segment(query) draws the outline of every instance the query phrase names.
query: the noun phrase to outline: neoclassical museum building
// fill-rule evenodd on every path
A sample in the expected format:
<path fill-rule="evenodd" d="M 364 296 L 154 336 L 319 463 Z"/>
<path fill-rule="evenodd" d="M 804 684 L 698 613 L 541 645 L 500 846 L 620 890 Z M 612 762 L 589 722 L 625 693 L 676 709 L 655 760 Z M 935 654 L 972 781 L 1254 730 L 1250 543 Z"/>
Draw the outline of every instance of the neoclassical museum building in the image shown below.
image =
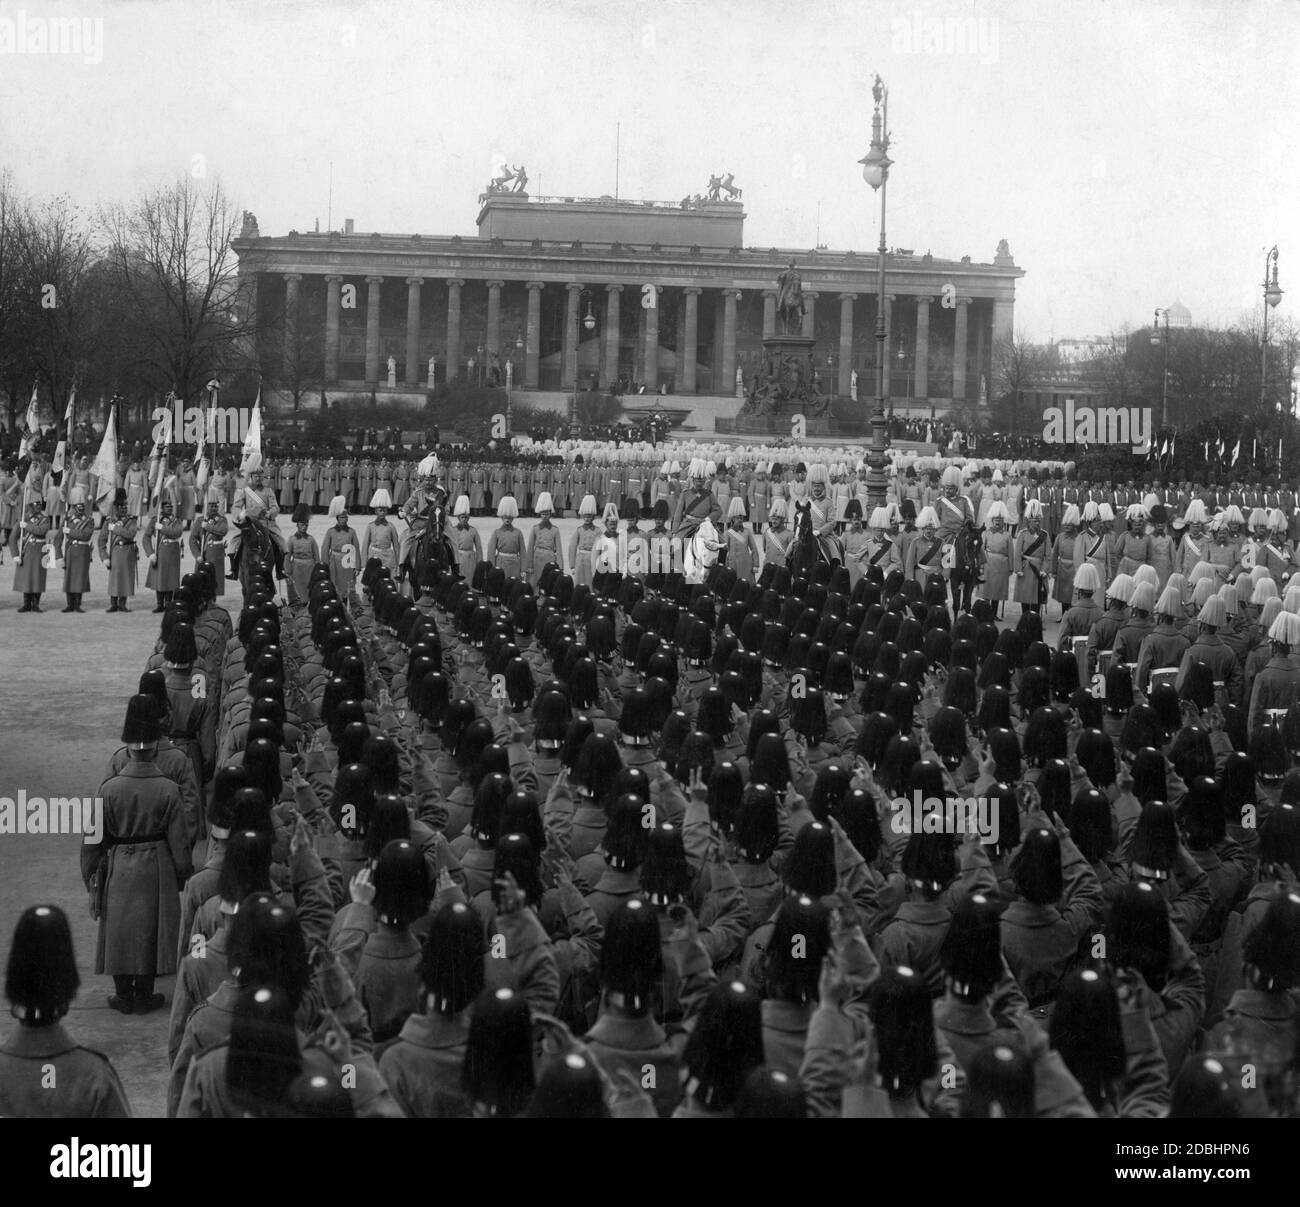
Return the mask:
<path fill-rule="evenodd" d="M 678 203 L 529 195 L 495 190 L 482 195 L 476 234 L 441 236 L 356 231 L 352 219 L 339 231 L 262 235 L 251 213 L 234 243 L 242 283 L 256 285 L 258 358 L 270 389 L 422 393 L 434 382 L 509 376 L 513 389 L 556 391 L 623 386 L 683 395 L 736 397 L 738 371 L 747 380 L 759 365 L 762 338 L 776 330 L 776 280 L 792 260 L 802 277 L 805 305 L 802 334 L 815 338 L 814 361 L 823 393 L 866 398 L 875 391 L 876 253 L 745 246 L 743 201 L 688 199 Z M 992 260 L 948 259 L 897 248 L 888 253 L 886 319 L 890 393 L 896 410 L 918 415 L 985 398 L 994 343 L 1012 333 L 1015 282 L 1022 275 L 1003 240 Z"/>

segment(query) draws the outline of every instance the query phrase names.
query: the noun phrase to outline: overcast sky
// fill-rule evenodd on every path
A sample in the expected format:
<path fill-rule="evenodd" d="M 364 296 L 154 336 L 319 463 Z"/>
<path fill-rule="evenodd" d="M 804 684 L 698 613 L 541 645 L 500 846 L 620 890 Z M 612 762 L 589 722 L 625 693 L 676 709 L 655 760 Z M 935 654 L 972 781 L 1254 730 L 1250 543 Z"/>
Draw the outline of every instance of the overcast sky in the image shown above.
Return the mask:
<path fill-rule="evenodd" d="M 0 2 L 0 161 L 33 196 L 65 192 L 88 204 L 128 197 L 144 185 L 205 165 L 269 235 L 326 224 L 332 160 L 334 225 L 351 216 L 360 230 L 473 235 L 478 195 L 500 161 L 526 164 L 532 193 L 594 195 L 615 191 L 615 125 L 621 123 L 620 196 L 672 200 L 705 189 L 710 172 L 731 171 L 745 195 L 747 244 L 811 247 L 819 240 L 836 249 L 874 250 L 880 209 L 856 162 L 869 147 L 872 73 L 886 77 L 893 139 L 888 221 L 889 245 L 989 261 L 1001 237 L 1027 272 L 1017 291 L 1017 328 L 1034 338 L 1086 336 L 1150 320 L 1152 308 L 1180 298 L 1198 321 L 1233 322 L 1258 309 L 1265 248 L 1280 245 L 1281 316 L 1300 305 L 1300 4 L 1293 0 L 993 0 L 983 3 L 869 3 L 863 0 L 232 0 L 49 4 Z M 57 16 L 99 21 L 81 55 L 32 53 L 16 23 Z M 974 36 L 948 42 L 938 22 L 960 19 Z"/>

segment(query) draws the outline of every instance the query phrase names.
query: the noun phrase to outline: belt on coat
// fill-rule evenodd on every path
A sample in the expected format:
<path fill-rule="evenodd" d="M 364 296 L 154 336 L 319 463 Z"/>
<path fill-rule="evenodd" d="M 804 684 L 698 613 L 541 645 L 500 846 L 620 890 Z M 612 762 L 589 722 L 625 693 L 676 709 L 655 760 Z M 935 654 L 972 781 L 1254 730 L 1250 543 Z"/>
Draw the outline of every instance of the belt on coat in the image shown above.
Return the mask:
<path fill-rule="evenodd" d="M 181 544 L 181 538 L 160 538 L 160 544 L 172 544 L 177 545 Z"/>
<path fill-rule="evenodd" d="M 205 548 L 210 547 L 224 547 L 226 543 L 224 539 L 205 539 L 203 543 Z"/>
<path fill-rule="evenodd" d="M 167 842 L 169 837 L 166 832 L 139 836 L 124 836 L 110 835 L 105 837 L 102 845 L 106 847 L 147 845 L 155 843 Z"/>
<path fill-rule="evenodd" d="M 88 546 L 94 543 L 90 540 L 76 539 L 69 538 L 66 543 L 70 545 Z"/>

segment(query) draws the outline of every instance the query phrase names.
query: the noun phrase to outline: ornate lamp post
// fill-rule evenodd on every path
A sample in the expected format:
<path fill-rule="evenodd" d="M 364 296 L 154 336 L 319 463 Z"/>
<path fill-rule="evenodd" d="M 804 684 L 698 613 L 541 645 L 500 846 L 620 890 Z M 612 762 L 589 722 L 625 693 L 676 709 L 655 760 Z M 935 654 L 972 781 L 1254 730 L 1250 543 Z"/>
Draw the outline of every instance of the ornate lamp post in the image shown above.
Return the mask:
<path fill-rule="evenodd" d="M 1263 284 L 1265 306 L 1263 320 L 1263 330 L 1261 352 L 1260 406 L 1261 412 L 1266 404 L 1266 377 L 1269 310 L 1278 306 L 1283 293 L 1278 284 L 1278 271 L 1277 267 L 1278 249 L 1276 245 L 1266 254 L 1265 269 L 1265 276 Z M 1272 266 L 1271 281 L 1269 275 L 1270 262 Z"/>
<path fill-rule="evenodd" d="M 886 200 L 888 175 L 892 162 L 888 155 L 890 137 L 887 122 L 887 89 L 878 74 L 872 89 L 874 104 L 871 148 L 859 162 L 863 165 L 863 178 L 872 189 L 880 193 L 881 209 L 877 280 L 876 351 L 876 390 L 873 402 L 871 446 L 868 455 L 868 500 L 873 507 L 885 505 L 887 491 L 886 458 L 887 440 L 885 411 L 888 388 L 886 372 L 887 358 L 885 322 L 886 288 Z"/>
<path fill-rule="evenodd" d="M 1161 430 L 1167 429 L 1167 409 L 1168 363 L 1169 331 L 1169 308 L 1156 308 L 1154 313 L 1155 319 L 1151 336 L 1151 345 L 1163 345 L 1162 396 L 1161 421 Z M 1164 321 L 1163 334 L 1160 329 L 1160 321 L 1162 317 Z"/>

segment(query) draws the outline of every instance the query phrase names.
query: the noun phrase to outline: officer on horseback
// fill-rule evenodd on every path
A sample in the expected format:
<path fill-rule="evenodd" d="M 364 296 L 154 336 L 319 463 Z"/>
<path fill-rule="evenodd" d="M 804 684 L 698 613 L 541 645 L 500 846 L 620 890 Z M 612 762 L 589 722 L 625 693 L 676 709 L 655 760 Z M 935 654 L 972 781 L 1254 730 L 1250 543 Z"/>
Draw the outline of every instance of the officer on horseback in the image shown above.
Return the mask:
<path fill-rule="evenodd" d="M 280 512 L 274 492 L 264 485 L 260 453 L 252 453 L 246 467 L 248 482 L 241 496 L 237 496 L 233 509 L 235 532 L 227 550 L 231 565 L 229 577 L 235 580 L 238 576 L 241 550 L 245 536 L 254 528 L 266 535 L 275 551 L 275 569 L 277 579 L 284 579 L 283 562 L 287 550 L 284 536 L 275 521 Z"/>
<path fill-rule="evenodd" d="M 418 552 L 424 543 L 426 536 L 431 535 L 435 542 L 441 542 L 445 526 L 448 493 L 437 481 L 438 463 L 435 454 L 429 454 L 417 467 L 418 476 L 412 493 L 401 510 L 401 518 L 408 524 L 401 536 L 398 557 L 399 578 L 410 570 L 414 581 L 416 577 Z"/>
<path fill-rule="evenodd" d="M 716 530 L 722 519 L 722 508 L 708 485 L 715 475 L 715 466 L 697 457 L 690 463 L 689 474 L 692 489 L 679 497 L 673 523 L 673 535 L 683 541 L 691 538 L 704 520 L 709 520 Z"/>
<path fill-rule="evenodd" d="M 808 471 L 808 495 L 806 500 L 795 505 L 799 510 L 807 512 L 810 525 L 818 547 L 820 559 L 829 562 L 844 562 L 843 546 L 836 535 L 837 523 L 829 492 L 829 470 L 824 462 L 815 462 Z"/>

